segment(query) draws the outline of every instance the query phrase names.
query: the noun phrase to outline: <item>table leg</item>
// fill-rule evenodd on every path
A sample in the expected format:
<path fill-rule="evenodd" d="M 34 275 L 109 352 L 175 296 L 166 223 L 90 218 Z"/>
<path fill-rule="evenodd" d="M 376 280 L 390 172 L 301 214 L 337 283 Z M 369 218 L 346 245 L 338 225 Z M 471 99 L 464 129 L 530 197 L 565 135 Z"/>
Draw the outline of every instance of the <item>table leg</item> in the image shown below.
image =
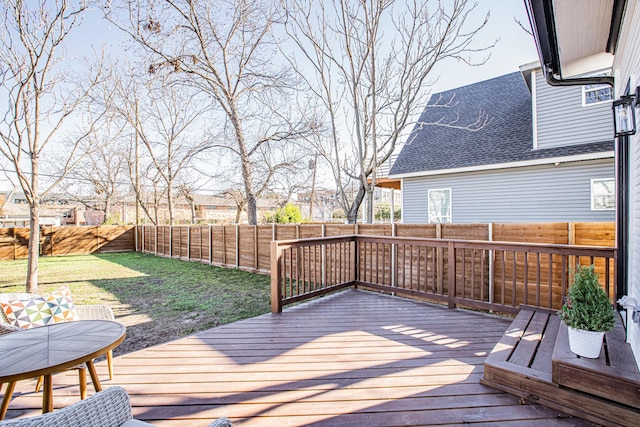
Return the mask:
<path fill-rule="evenodd" d="M 80 396 L 82 400 L 86 399 L 87 396 L 86 371 L 83 367 L 78 369 L 79 379 Z"/>
<path fill-rule="evenodd" d="M 53 411 L 53 402 L 52 379 L 52 374 L 45 374 L 44 377 L 43 403 L 42 413 L 46 413 Z"/>
<path fill-rule="evenodd" d="M 7 384 L 7 388 L 5 392 L 1 407 L 0 408 L 0 420 L 3 420 L 6 414 L 13 392 L 15 388 L 16 382 L 11 382 Z"/>
<path fill-rule="evenodd" d="M 88 369 L 96 392 L 102 391 L 102 388 L 94 365 L 93 360 L 91 360 L 86 362 L 87 368 Z"/>

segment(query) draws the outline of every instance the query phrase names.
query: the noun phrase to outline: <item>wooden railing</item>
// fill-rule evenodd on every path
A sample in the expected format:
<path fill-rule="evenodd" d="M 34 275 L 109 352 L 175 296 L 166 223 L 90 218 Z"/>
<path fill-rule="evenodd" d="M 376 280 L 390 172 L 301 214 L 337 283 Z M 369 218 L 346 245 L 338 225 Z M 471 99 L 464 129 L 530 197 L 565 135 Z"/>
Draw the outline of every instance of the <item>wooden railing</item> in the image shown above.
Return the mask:
<path fill-rule="evenodd" d="M 559 310 L 571 280 L 572 270 L 578 265 L 595 265 L 601 283 L 613 302 L 615 298 L 615 268 L 617 252 L 615 248 L 585 246 L 410 238 L 350 235 L 341 237 L 280 241 L 271 242 L 271 273 L 272 311 L 277 314 L 285 305 L 319 296 L 349 286 L 375 290 L 447 304 L 451 308 L 459 306 L 505 313 L 516 313 L 521 304 Z"/>

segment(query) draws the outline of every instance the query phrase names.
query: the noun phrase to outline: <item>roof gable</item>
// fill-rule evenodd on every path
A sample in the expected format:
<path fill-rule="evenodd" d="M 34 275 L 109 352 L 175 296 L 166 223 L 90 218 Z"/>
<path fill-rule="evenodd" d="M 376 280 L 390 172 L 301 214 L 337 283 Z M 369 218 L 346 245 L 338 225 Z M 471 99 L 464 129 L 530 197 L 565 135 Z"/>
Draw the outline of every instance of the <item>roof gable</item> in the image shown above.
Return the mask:
<path fill-rule="evenodd" d="M 432 95 L 427 105 L 390 171 L 390 175 L 396 175 L 452 169 L 479 167 L 483 166 L 612 150 L 612 141 L 540 150 L 533 150 L 531 95 L 521 72 L 514 73 Z"/>

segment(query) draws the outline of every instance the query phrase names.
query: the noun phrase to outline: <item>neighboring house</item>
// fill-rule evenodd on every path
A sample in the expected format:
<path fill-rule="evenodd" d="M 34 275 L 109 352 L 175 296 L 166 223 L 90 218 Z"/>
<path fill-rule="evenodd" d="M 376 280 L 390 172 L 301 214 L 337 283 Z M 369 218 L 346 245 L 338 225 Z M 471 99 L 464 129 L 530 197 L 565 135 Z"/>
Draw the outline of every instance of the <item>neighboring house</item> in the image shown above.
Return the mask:
<path fill-rule="evenodd" d="M 93 226 L 103 224 L 105 220 L 103 211 L 96 208 L 101 202 L 97 200 L 86 200 L 82 203 L 72 200 L 61 194 L 52 194 L 42 201 L 40 212 L 40 224 L 46 226 L 75 225 L 84 225 Z M 174 202 L 174 217 L 177 224 L 188 224 L 192 221 L 192 212 L 197 223 L 223 224 L 235 222 L 237 207 L 233 199 L 228 197 L 198 194 L 193 194 L 191 202 L 181 195 L 176 195 Z M 29 205 L 23 192 L 19 191 L 0 192 L 0 227 L 28 227 L 30 222 L 29 215 Z M 109 210 L 109 215 L 117 215 L 120 222 L 127 224 L 135 224 L 135 212 L 136 204 L 135 197 L 131 195 L 113 202 Z M 275 200 L 263 198 L 258 200 L 258 211 L 261 216 L 266 212 L 273 212 L 279 207 Z M 161 225 L 169 223 L 169 213 L 166 198 L 163 197 L 159 203 L 158 218 Z M 151 215 L 155 215 L 153 203 L 147 201 L 146 206 Z M 141 209 L 142 223 L 150 223 Z M 246 222 L 246 213 L 242 212 L 241 221 Z"/>
<path fill-rule="evenodd" d="M 537 63 L 521 67 L 521 71 L 432 95 L 424 111 L 390 171 L 390 179 L 402 179 L 402 218 L 404 223 L 435 223 L 594 221 L 613 221 L 615 217 L 614 152 L 611 115 L 612 91 L 605 87 L 552 87 L 547 84 Z"/>
<path fill-rule="evenodd" d="M 605 0 L 593 2 L 551 2 L 547 0 L 525 0 L 528 10 L 539 54 L 549 80 L 566 85 L 577 85 L 584 84 L 579 78 L 596 72 L 604 67 L 612 67 L 615 78 L 609 81 L 614 84 L 616 97 L 634 94 L 636 118 L 639 114 L 640 77 L 640 3 L 636 0 Z M 640 131 L 634 135 L 618 137 L 616 143 L 616 159 L 618 200 L 617 223 L 617 297 L 628 295 L 636 300 L 636 305 L 640 305 Z M 637 316 L 627 315 L 627 339 L 634 353 L 637 364 L 640 365 L 640 307 L 636 307 Z M 586 130 L 591 132 L 591 125 L 587 124 Z M 609 120 L 613 121 L 610 111 Z"/>

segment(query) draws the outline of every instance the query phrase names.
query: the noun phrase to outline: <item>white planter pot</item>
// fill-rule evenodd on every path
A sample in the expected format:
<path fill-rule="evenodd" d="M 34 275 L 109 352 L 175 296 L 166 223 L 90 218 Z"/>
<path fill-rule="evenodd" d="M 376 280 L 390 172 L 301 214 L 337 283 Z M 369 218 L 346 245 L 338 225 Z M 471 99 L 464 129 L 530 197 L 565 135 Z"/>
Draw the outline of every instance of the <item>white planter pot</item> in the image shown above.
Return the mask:
<path fill-rule="evenodd" d="M 604 336 L 604 332 L 598 332 L 576 329 L 569 327 L 568 329 L 570 350 L 579 356 L 587 358 L 598 358 L 601 350 Z"/>

